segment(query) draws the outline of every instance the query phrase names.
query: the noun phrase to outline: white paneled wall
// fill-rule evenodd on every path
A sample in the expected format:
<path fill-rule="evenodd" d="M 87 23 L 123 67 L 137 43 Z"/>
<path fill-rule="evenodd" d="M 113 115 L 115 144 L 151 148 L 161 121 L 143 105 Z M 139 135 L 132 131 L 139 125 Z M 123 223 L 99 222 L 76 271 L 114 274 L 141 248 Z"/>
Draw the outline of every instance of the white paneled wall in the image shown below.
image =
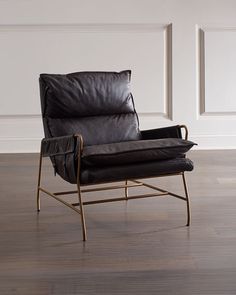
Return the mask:
<path fill-rule="evenodd" d="M 132 69 L 132 88 L 142 129 L 160 127 L 175 124 L 185 124 L 189 127 L 191 139 L 199 143 L 199 148 L 236 148 L 236 81 L 236 0 L 229 0 L 105 0 L 62 0 L 41 1 L 33 0 L 0 0 L 0 152 L 39 152 L 39 143 L 43 135 L 38 84 L 39 73 L 66 73 L 87 70 L 105 70 L 118 71 L 126 69 Z"/>

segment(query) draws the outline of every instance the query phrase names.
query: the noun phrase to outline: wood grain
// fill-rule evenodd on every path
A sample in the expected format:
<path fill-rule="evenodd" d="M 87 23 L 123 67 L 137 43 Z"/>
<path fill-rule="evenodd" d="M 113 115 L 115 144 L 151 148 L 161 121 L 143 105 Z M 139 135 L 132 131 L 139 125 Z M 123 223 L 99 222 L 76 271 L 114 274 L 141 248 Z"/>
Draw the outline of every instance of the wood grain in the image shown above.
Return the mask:
<path fill-rule="evenodd" d="M 235 182 L 226 180 L 236 178 L 236 151 L 192 151 L 189 157 L 195 161 L 195 172 L 186 174 L 192 203 L 192 226 L 188 228 L 184 226 L 186 219 L 185 203 L 174 198 L 166 197 L 111 203 L 85 207 L 88 235 L 88 241 L 84 244 L 81 239 L 80 216 L 46 195 L 42 195 L 42 207 L 39 215 L 36 211 L 36 186 L 38 154 L 27 154 L 0 155 L 0 294 L 40 295 L 49 294 L 63 295 L 68 294 L 141 294 L 176 294 L 223 295 L 236 294 L 236 211 Z M 43 184 L 53 191 L 76 188 L 54 177 L 49 162 L 45 160 Z M 170 178 L 152 179 L 150 183 L 181 193 L 183 189 L 180 176 Z M 91 200 L 99 196 L 114 197 L 124 192 L 118 190 L 86 194 L 86 199 Z M 149 190 L 141 188 L 132 188 L 129 193 L 135 194 L 142 191 L 149 192 Z M 76 196 L 66 198 L 76 201 Z"/>

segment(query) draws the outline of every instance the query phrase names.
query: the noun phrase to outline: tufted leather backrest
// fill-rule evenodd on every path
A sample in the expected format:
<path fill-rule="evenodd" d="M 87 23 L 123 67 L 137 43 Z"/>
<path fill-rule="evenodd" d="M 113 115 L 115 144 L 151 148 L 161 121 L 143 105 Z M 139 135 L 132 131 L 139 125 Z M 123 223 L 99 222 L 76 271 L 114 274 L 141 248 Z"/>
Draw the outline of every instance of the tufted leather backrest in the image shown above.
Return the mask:
<path fill-rule="evenodd" d="M 91 145 L 136 140 L 140 139 L 140 134 L 137 115 L 134 106 L 132 95 L 130 91 L 130 79 L 131 73 L 129 70 L 120 72 L 78 72 L 65 75 L 51 74 L 40 74 L 40 84 L 41 104 L 45 135 L 47 137 L 55 137 L 80 133 L 83 137 L 85 145 Z"/>

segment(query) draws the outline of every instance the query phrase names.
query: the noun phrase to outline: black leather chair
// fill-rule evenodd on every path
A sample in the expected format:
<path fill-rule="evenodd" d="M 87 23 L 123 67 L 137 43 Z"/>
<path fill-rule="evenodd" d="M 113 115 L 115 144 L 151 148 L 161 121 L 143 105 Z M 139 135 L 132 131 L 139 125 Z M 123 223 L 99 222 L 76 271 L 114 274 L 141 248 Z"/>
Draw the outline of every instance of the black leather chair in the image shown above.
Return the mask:
<path fill-rule="evenodd" d="M 190 211 L 188 194 L 184 172 L 193 170 L 193 163 L 185 157 L 185 153 L 195 144 L 187 140 L 187 128 L 183 126 L 174 126 L 143 131 L 139 130 L 138 118 L 135 109 L 132 95 L 130 91 L 130 83 L 131 71 L 118 72 L 81 72 L 64 75 L 44 74 L 39 75 L 42 113 L 45 136 L 41 143 L 38 185 L 37 190 L 37 208 L 40 212 L 40 192 L 44 192 L 80 214 L 82 223 L 83 240 L 86 240 L 86 230 L 84 212 L 84 205 L 157 196 L 170 195 L 185 201 L 187 205 L 187 227 L 190 223 Z M 56 173 L 60 175 L 65 181 L 77 185 L 77 190 L 51 193 L 41 186 L 42 157 L 50 157 L 52 163 Z M 184 197 L 143 182 L 139 179 L 172 175 L 181 175 L 183 181 L 185 193 Z M 110 199 L 102 199 L 94 201 L 83 201 L 81 193 L 118 188 L 124 188 L 124 196 Z M 153 190 L 151 194 L 128 196 L 128 187 L 140 186 L 140 184 Z M 103 187 L 81 189 L 82 186 L 121 181 L 126 182 L 122 185 L 111 185 Z M 60 195 L 78 194 L 78 202 L 71 204 L 63 200 Z M 182 139 L 181 130 L 185 128 L 185 139 Z"/>

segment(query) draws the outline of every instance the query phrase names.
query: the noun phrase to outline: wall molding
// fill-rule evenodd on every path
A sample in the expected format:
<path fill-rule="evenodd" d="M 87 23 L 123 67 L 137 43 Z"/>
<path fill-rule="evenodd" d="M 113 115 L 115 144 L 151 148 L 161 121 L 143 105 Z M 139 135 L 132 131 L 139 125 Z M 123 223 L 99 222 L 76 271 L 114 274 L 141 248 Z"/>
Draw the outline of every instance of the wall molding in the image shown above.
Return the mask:
<path fill-rule="evenodd" d="M 58 23 L 53 24 L 0 24 L 0 32 L 2 32 L 31 31 L 35 32 L 36 31 L 50 31 L 67 32 L 76 31 L 74 32 L 89 33 L 110 32 L 114 32 L 121 33 L 119 32 L 133 33 L 135 32 L 144 33 L 160 31 L 164 30 L 170 24 L 146 23 L 76 23 L 72 24 Z"/>
<path fill-rule="evenodd" d="M 117 24 L 111 24 L 107 23 L 105 24 L 25 24 L 21 25 L 15 24 L 0 25 L 0 34 L 10 34 L 16 32 L 50 32 L 64 32 L 95 33 L 115 33 L 134 34 L 138 33 L 145 34 L 159 32 L 162 34 L 164 63 L 163 70 L 164 96 L 163 94 L 164 110 L 160 112 L 160 111 L 143 112 L 139 112 L 139 116 L 144 126 L 156 125 L 157 120 L 158 121 L 166 122 L 172 120 L 172 24 L 149 24 L 145 23 Z M 0 122 L 2 127 L 0 137 L 0 153 L 24 153 L 39 152 L 40 142 L 43 136 L 42 127 L 41 114 L 19 113 L 10 113 L 8 114 L 0 114 Z"/>
<path fill-rule="evenodd" d="M 168 120 L 172 120 L 172 24 L 144 23 L 95 23 L 79 24 L 81 23 L 73 24 L 64 24 L 57 23 L 59 24 L 0 24 L 0 33 L 23 32 L 66 32 L 91 33 L 110 33 L 108 32 L 117 33 L 129 33 L 133 34 L 138 33 L 150 33 L 161 32 L 163 33 L 164 51 L 164 67 L 163 71 L 164 81 L 164 93 L 163 97 L 164 103 L 164 112 L 141 112 L 140 116 L 144 117 L 148 117 L 163 118 Z M 8 119 L 13 118 L 13 119 L 26 117 L 27 118 L 33 117 L 35 118 L 40 116 L 40 114 L 0 114 L 0 118 Z"/>
<path fill-rule="evenodd" d="M 1 120 L 16 119 L 27 119 L 25 120 L 30 119 L 41 119 L 42 115 L 40 114 L 5 114 L 7 115 L 3 114 L 0 114 L 0 120 L 3 119 Z"/>
<path fill-rule="evenodd" d="M 226 117 L 230 116 L 236 119 L 236 111 L 224 111 L 220 112 L 210 111 L 206 111 L 206 107 L 205 84 L 205 33 L 208 32 L 236 32 L 236 26 L 228 26 L 230 27 L 225 26 L 215 25 L 216 26 L 208 25 L 196 25 L 196 44 L 197 76 L 197 93 L 198 109 L 197 118 L 199 119 L 203 117 L 213 118 L 218 117 Z"/>

